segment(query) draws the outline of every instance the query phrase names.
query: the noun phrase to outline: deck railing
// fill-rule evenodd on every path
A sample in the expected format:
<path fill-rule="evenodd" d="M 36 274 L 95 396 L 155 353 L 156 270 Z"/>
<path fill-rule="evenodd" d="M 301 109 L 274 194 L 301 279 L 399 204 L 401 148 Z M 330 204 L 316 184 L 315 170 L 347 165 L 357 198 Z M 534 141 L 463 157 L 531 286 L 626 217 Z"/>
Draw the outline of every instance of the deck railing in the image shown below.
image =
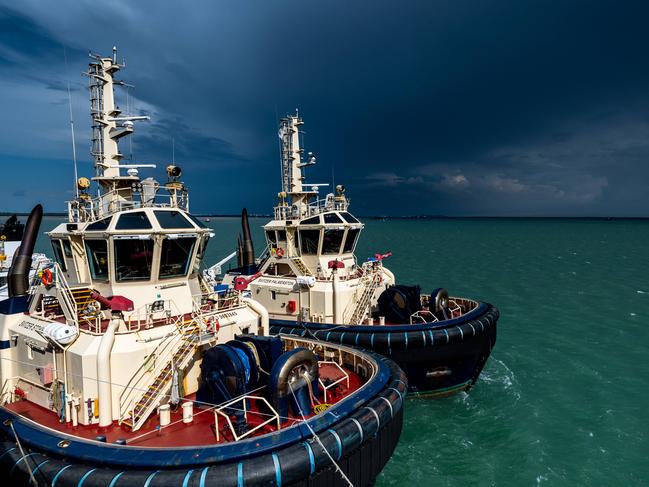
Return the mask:
<path fill-rule="evenodd" d="M 70 222 L 91 222 L 103 218 L 120 211 L 149 207 L 176 208 L 189 211 L 189 195 L 184 188 L 172 186 L 162 186 L 155 184 L 137 183 L 137 186 L 108 191 L 95 198 L 86 197 L 68 201 L 68 217 Z"/>

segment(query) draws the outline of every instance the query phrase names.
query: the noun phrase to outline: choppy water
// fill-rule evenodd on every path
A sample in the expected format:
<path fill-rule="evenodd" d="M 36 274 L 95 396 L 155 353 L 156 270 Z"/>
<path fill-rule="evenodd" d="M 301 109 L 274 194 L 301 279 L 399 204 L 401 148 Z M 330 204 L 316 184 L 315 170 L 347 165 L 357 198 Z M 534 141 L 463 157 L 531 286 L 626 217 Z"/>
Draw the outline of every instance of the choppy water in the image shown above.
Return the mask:
<path fill-rule="evenodd" d="M 405 424 L 399 447 L 377 482 L 377 486 L 408 485 L 649 485 L 649 249 L 649 221 L 529 220 L 368 220 L 358 250 L 359 258 L 390 249 L 395 255 L 386 262 L 402 283 L 421 283 L 423 290 L 444 286 L 453 295 L 465 295 L 494 303 L 501 311 L 497 345 L 476 386 L 469 393 L 436 400 L 411 399 L 406 402 Z M 216 234 L 207 257 L 212 263 L 233 249 L 239 220 L 219 217 L 211 222 Z M 261 251 L 261 219 L 252 219 L 253 234 Z M 56 220 L 47 218 L 43 228 L 50 229 Z M 37 248 L 51 253 L 42 238 Z"/>

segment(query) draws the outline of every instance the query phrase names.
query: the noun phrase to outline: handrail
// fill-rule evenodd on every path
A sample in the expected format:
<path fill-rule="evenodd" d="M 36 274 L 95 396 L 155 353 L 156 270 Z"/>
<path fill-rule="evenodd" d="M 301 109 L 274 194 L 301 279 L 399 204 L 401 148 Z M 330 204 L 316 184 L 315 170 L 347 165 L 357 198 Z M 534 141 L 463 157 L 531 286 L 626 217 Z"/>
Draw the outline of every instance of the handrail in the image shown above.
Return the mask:
<path fill-rule="evenodd" d="M 337 362 L 333 361 L 318 361 L 318 366 L 325 364 L 332 364 L 336 366 L 343 374 L 338 380 L 327 385 L 319 378 L 318 379 L 319 383 L 323 389 L 324 393 L 324 399 L 325 404 L 327 401 L 327 391 L 343 381 L 346 381 L 347 388 L 349 388 L 349 375 Z"/>
<path fill-rule="evenodd" d="M 219 421 L 218 417 L 220 415 L 224 417 L 230 429 L 230 431 L 235 441 L 238 441 L 248 436 L 259 429 L 272 422 L 276 421 L 278 432 L 281 428 L 281 420 L 279 415 L 265 397 L 245 395 L 234 399 L 214 409 L 216 437 L 218 443 L 220 440 Z M 222 411 L 239 402 L 243 402 L 243 407 L 244 417 L 247 421 L 249 412 L 247 406 L 247 401 L 251 399 L 261 401 L 266 404 L 266 405 L 272 413 L 270 418 L 251 429 L 240 435 L 237 434 L 230 418 L 230 415 L 223 412 Z M 268 414 L 264 414 L 264 416 L 268 416 Z"/>
<path fill-rule="evenodd" d="M 55 283 L 56 289 L 61 291 L 60 294 L 63 298 L 63 302 L 68 309 L 68 311 L 77 330 L 79 333 L 78 312 L 78 307 L 76 301 L 72 297 L 71 289 L 69 286 L 61 268 L 58 262 L 54 262 L 55 276 Z"/>
<path fill-rule="evenodd" d="M 117 189 L 105 192 L 98 197 L 73 200 L 67 202 L 68 208 L 68 218 L 70 222 L 91 222 L 103 218 L 120 211 L 145 207 L 178 208 L 189 212 L 189 195 L 185 188 L 170 187 L 158 184 L 154 185 L 141 184 L 143 189 L 135 191 L 131 187 Z"/>

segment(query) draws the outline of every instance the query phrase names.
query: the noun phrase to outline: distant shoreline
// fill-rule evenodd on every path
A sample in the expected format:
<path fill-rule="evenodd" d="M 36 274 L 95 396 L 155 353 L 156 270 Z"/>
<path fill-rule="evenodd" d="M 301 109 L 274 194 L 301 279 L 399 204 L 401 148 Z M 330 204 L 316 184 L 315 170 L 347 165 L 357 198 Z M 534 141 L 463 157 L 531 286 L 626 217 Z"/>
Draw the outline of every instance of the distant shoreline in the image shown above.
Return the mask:
<path fill-rule="evenodd" d="M 649 216 L 645 217 L 609 216 L 460 216 L 426 215 L 383 216 L 369 215 L 355 215 L 362 219 L 377 220 L 441 220 L 445 219 L 454 220 L 469 220 L 467 219 L 479 220 L 573 220 L 649 220 Z M 205 214 L 194 214 L 195 217 L 202 218 L 239 218 L 241 214 L 221 214 L 217 215 Z M 28 216 L 30 212 L 0 212 L 0 218 L 14 215 L 21 216 Z M 274 215 L 266 214 L 258 214 L 250 213 L 248 217 L 255 218 L 272 218 Z M 43 213 L 47 217 L 66 217 L 68 213 Z"/>

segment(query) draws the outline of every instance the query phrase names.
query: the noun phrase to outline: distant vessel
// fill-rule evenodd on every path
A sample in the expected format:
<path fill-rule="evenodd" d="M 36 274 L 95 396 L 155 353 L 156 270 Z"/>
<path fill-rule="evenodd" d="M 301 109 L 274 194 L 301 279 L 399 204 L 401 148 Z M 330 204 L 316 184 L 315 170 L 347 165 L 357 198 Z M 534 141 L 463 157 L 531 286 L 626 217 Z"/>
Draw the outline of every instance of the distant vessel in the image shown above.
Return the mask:
<path fill-rule="evenodd" d="M 449 297 L 445 289 L 438 288 L 422 295 L 419 286 L 396 285 L 393 273 L 382 264 L 391 253 L 379 252 L 362 263 L 353 253 L 364 225 L 348 211 L 349 204 L 342 185 L 323 199 L 318 198 L 320 184 L 306 184 L 303 170 L 317 161 L 311 152 L 304 161 L 300 138 L 301 118 L 296 114 L 282 119 L 280 124 L 282 187 L 273 220 L 264 226 L 267 247 L 259 262 L 255 262 L 246 213 L 242 217 L 243 232 L 239 246 L 239 267 L 224 276 L 223 284 L 235 285 L 240 276 L 253 276 L 247 288 L 252 298 L 268 308 L 272 333 L 285 333 L 359 347 L 379 352 L 394 359 L 407 374 L 411 390 L 424 394 L 441 395 L 469 388 L 475 383 L 495 344 L 498 312 L 492 305 L 461 297 Z"/>
<path fill-rule="evenodd" d="M 178 166 L 167 166 L 167 183 L 139 177 L 140 164 L 122 164 L 117 140 L 133 132 L 133 121 L 142 118 L 121 115 L 113 96 L 114 76 L 123 66 L 113 57 L 91 56 L 89 76 L 97 197 L 91 196 L 89 179 L 78 179 L 79 196 L 68 203 L 68 220 L 49 232 L 57 262 L 30 288 L 29 268 L 43 210 L 37 205 L 27 221 L 22 241 L 9 274 L 10 297 L 0 303 L 0 469 L 7 485 L 79 486 L 242 485 L 370 485 L 390 457 L 401 433 L 403 398 L 407 389 L 405 375 L 392 360 L 348 347 L 292 336 L 268 337 L 268 314 L 262 305 L 243 296 L 238 289 L 224 291 L 209 289 L 198 271 L 212 231 L 189 213 L 189 195 Z"/>
<path fill-rule="evenodd" d="M 7 277 L 13 261 L 13 257 L 21 243 L 24 231 L 24 224 L 19 221 L 16 215 L 12 215 L 6 220 L 4 224 L 0 224 L 0 301 L 9 298 L 9 285 L 7 281 Z M 29 276 L 30 283 L 39 277 L 39 272 L 52 266 L 52 261 L 45 254 L 39 253 L 33 253 Z"/>

